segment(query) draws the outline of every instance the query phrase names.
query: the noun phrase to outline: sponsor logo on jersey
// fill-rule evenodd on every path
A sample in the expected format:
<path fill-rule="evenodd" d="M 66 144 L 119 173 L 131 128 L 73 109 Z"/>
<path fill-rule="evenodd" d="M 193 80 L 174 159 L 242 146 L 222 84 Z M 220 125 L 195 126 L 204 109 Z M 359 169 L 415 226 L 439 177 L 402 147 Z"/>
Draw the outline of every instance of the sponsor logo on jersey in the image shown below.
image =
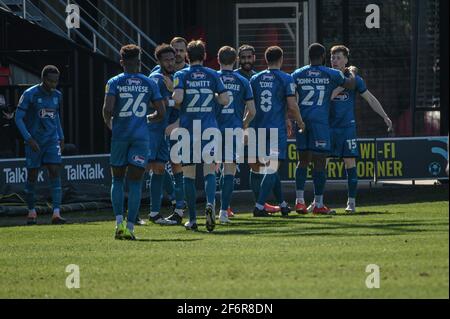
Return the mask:
<path fill-rule="evenodd" d="M 262 81 L 270 81 L 274 80 L 274 76 L 271 74 L 266 74 L 262 76 Z"/>
<path fill-rule="evenodd" d="M 142 84 L 142 80 L 137 78 L 130 78 L 126 80 L 127 85 L 133 86 L 134 85 L 138 86 Z"/>
<path fill-rule="evenodd" d="M 325 141 L 320 140 L 316 140 L 315 143 L 315 147 L 318 148 L 326 148 L 327 146 L 327 142 Z"/>
<path fill-rule="evenodd" d="M 56 111 L 52 109 L 40 109 L 39 112 L 39 117 L 43 119 L 46 118 L 55 119 L 56 115 Z"/>
<path fill-rule="evenodd" d="M 349 96 L 348 92 L 342 92 L 337 96 L 335 97 L 333 101 L 343 102 L 349 100 L 350 96 Z"/>
<path fill-rule="evenodd" d="M 317 77 L 321 76 L 321 72 L 319 71 L 314 70 L 310 70 L 307 72 L 307 76 L 312 77 Z"/>
<path fill-rule="evenodd" d="M 195 72 L 191 74 L 191 78 L 194 80 L 202 80 L 206 78 L 207 77 L 205 73 L 201 72 Z"/>
<path fill-rule="evenodd" d="M 232 76 L 227 75 L 223 75 L 222 78 L 223 82 L 234 82 L 235 80 L 236 79 Z"/>
<path fill-rule="evenodd" d="M 132 157 L 132 159 L 135 163 L 143 165 L 145 163 L 145 159 L 144 157 L 139 155 L 136 155 Z"/>

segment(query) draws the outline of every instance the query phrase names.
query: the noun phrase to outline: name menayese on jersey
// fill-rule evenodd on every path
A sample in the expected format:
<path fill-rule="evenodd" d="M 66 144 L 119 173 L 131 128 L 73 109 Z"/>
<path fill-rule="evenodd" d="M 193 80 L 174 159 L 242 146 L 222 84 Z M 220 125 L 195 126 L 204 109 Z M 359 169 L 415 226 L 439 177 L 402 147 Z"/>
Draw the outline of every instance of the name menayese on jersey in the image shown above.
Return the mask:
<path fill-rule="evenodd" d="M 123 86 L 117 86 L 117 88 L 118 92 L 123 93 L 130 93 L 134 92 L 141 93 L 148 93 L 149 91 L 148 92 L 149 87 L 148 86 L 132 85 L 127 85 Z"/>

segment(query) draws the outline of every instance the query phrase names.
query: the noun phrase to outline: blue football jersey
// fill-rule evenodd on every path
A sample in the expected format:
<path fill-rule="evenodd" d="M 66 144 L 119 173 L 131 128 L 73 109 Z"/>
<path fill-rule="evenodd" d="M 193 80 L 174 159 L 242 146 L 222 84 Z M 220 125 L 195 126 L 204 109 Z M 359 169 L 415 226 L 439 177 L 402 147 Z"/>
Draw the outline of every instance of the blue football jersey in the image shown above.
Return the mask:
<path fill-rule="evenodd" d="M 32 87 L 26 90 L 21 97 L 18 106 L 16 114 L 16 124 L 23 137 L 26 141 L 32 138 L 40 145 L 57 142 L 59 140 L 65 139 L 61 128 L 59 113 L 62 100 L 62 95 L 60 91 L 56 90 L 49 93 L 39 84 Z"/>
<path fill-rule="evenodd" d="M 112 139 L 117 141 L 148 140 L 149 136 L 146 116 L 153 113 L 149 106 L 150 101 L 154 102 L 162 99 L 159 89 L 155 81 L 150 79 L 142 74 L 131 74 L 123 73 L 110 79 L 106 86 L 106 95 L 114 95 L 116 99 L 113 113 L 112 130 Z"/>
<path fill-rule="evenodd" d="M 169 91 L 166 86 L 164 82 L 164 76 L 162 73 L 161 68 L 157 71 L 152 73 L 149 77 L 150 79 L 154 80 L 157 84 L 163 99 L 170 99 L 173 93 Z M 149 123 L 149 128 L 152 130 L 156 130 L 165 129 L 169 123 L 169 119 L 171 118 L 171 114 L 174 109 L 173 107 L 166 107 L 166 111 L 165 116 L 163 121 L 155 123 Z M 152 107 L 151 107 L 150 112 L 151 113 L 155 111 Z M 173 75 L 169 75 L 170 78 L 173 82 Z"/>
<path fill-rule="evenodd" d="M 290 96 L 295 96 L 295 84 L 292 77 L 290 75 L 279 70 L 268 69 L 254 75 L 250 81 L 254 96 L 255 102 L 256 114 L 251 124 L 255 129 L 260 128 L 279 128 L 279 136 L 284 136 L 287 134 L 286 129 L 286 113 L 287 109 L 286 98 Z"/>
<path fill-rule="evenodd" d="M 362 94 L 367 91 L 367 89 L 364 80 L 360 76 L 356 76 L 356 86 L 354 90 L 350 90 L 346 89 L 343 91 L 336 97 L 332 101 L 330 111 L 330 127 L 337 128 L 343 128 L 352 126 L 356 125 L 354 110 L 355 106 L 356 93 Z"/>
<path fill-rule="evenodd" d="M 243 70 L 239 68 L 240 69 L 235 69 L 234 71 L 245 78 L 249 81 L 250 81 L 251 77 L 257 73 L 256 71 L 252 70 L 250 71 L 250 75 L 247 75 L 247 74 L 243 72 Z"/>
<path fill-rule="evenodd" d="M 220 94 L 227 91 L 222 81 L 216 71 L 200 65 L 194 65 L 175 73 L 174 80 L 174 85 L 175 89 L 184 89 L 184 96 L 179 115 L 180 121 L 180 127 L 185 128 L 192 132 L 194 120 L 201 120 L 202 131 L 208 128 L 217 128 L 216 113 L 216 108 L 215 93 Z"/>
<path fill-rule="evenodd" d="M 309 122 L 329 125 L 329 110 L 331 102 L 332 91 L 345 83 L 345 75 L 340 71 L 323 66 L 313 66 L 309 65 L 296 70 L 292 75 L 296 84 L 299 101 L 298 101 L 302 118 L 305 122 Z"/>
<path fill-rule="evenodd" d="M 247 80 L 236 72 L 229 70 L 223 70 L 221 71 L 217 71 L 225 87 L 230 93 L 230 101 L 228 105 L 224 106 L 218 106 L 217 111 L 217 120 L 219 128 L 223 133 L 226 128 L 242 128 L 246 102 L 253 99 L 253 94 L 248 80 Z"/>
<path fill-rule="evenodd" d="M 158 63 L 151 71 L 149 77 L 152 73 L 156 72 L 160 72 L 161 71 L 161 67 Z M 183 68 L 183 69 L 186 68 L 190 67 L 189 66 L 189 64 L 185 63 L 184 67 Z"/>

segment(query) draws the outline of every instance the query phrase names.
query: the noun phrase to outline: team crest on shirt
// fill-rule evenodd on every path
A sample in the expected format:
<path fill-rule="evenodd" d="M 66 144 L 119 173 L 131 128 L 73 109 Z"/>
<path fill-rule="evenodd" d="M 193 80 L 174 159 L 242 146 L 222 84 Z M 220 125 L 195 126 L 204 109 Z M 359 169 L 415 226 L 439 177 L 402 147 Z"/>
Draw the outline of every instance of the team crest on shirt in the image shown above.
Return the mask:
<path fill-rule="evenodd" d="M 316 140 L 315 143 L 315 147 L 318 148 L 326 148 L 327 146 L 327 142 L 325 141 L 320 140 Z"/>
<path fill-rule="evenodd" d="M 37 101 L 37 103 L 40 103 L 38 104 L 42 103 L 42 98 L 38 98 Z"/>
<path fill-rule="evenodd" d="M 142 84 L 142 80 L 137 78 L 130 78 L 126 80 L 126 84 L 132 86 L 132 85 L 137 86 L 141 85 Z"/>
<path fill-rule="evenodd" d="M 39 117 L 43 119 L 47 118 L 54 119 L 55 119 L 56 115 L 56 114 L 55 110 L 51 109 L 40 109 L 39 112 Z"/>
<path fill-rule="evenodd" d="M 274 76 L 271 74 L 266 74 L 262 76 L 262 81 L 272 81 L 274 80 Z"/>
<path fill-rule="evenodd" d="M 144 157 L 139 155 L 134 155 L 132 159 L 135 163 L 143 165 L 145 163 L 145 159 Z"/>
<path fill-rule="evenodd" d="M 53 100 L 53 104 L 57 105 L 59 101 L 60 100 L 56 97 L 54 97 Z"/>
<path fill-rule="evenodd" d="M 307 76 L 312 77 L 317 77 L 321 76 L 321 72 L 319 71 L 314 70 L 310 70 L 307 72 Z"/>
<path fill-rule="evenodd" d="M 223 82 L 235 82 L 235 78 L 232 76 L 227 75 L 223 75 L 222 78 Z"/>
<path fill-rule="evenodd" d="M 195 72 L 191 74 L 191 78 L 194 80 L 202 80 L 206 78 L 207 77 L 205 73 L 198 71 L 196 72 Z"/>
<path fill-rule="evenodd" d="M 348 93 L 346 92 L 342 92 L 337 96 L 335 97 L 333 101 L 337 101 L 342 102 L 349 100 L 349 98 L 350 98 Z"/>
<path fill-rule="evenodd" d="M 174 80 L 173 86 L 176 87 L 177 87 L 179 83 L 179 79 L 177 76 Z"/>

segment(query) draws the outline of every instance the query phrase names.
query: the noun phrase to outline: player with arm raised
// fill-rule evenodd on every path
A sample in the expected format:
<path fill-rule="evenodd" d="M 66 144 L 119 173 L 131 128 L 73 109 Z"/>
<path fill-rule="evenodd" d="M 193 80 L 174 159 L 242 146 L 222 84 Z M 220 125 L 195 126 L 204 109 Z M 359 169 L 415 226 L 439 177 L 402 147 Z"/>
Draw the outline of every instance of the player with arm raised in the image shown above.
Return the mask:
<path fill-rule="evenodd" d="M 331 150 L 329 119 L 329 109 L 333 90 L 340 86 L 347 88 L 354 89 L 355 85 L 355 79 L 352 73 L 350 78 L 346 78 L 342 72 L 324 66 L 326 55 L 326 49 L 321 44 L 315 43 L 309 46 L 310 65 L 308 65 L 295 71 L 292 75 L 297 86 L 297 92 L 299 99 L 299 103 L 300 111 L 305 122 L 306 129 L 301 132 L 297 132 L 297 150 L 299 153 L 299 161 L 296 172 L 296 211 L 300 214 L 305 214 L 310 210 L 315 214 L 331 214 L 335 213 L 323 204 L 323 197 L 326 181 L 326 158 Z M 314 164 L 313 175 L 314 190 L 315 198 L 313 204 L 307 209 L 304 198 L 304 188 L 307 176 L 307 169 L 311 160 Z"/>
<path fill-rule="evenodd" d="M 33 225 L 37 223 L 37 215 L 35 207 L 35 187 L 37 180 L 39 168 L 42 166 L 46 167 L 49 173 L 53 209 L 52 224 L 63 224 L 67 221 L 60 216 L 60 208 L 62 196 L 61 178 L 60 174 L 61 154 L 64 147 L 64 137 L 59 114 L 62 107 L 62 93 L 56 89 L 58 84 L 60 73 L 56 66 L 48 65 L 43 68 L 41 75 L 42 83 L 34 86 L 26 90 L 21 97 L 18 106 L 15 117 L 15 122 L 17 127 L 25 141 L 25 152 L 27 172 L 27 181 L 25 187 L 25 197 L 29 212 L 26 224 Z"/>
<path fill-rule="evenodd" d="M 382 117 L 390 132 L 392 129 L 392 122 L 387 115 L 379 102 L 367 89 L 364 81 L 360 76 L 356 75 L 356 86 L 354 90 L 344 89 L 343 91 L 339 88 L 334 91 L 341 91 L 333 98 L 330 109 L 331 149 L 331 157 L 335 157 L 343 159 L 346 168 L 348 187 L 348 199 L 345 211 L 351 213 L 355 213 L 356 209 L 356 205 L 355 201 L 356 197 L 358 179 L 356 165 L 356 160 L 359 156 L 359 152 L 357 147 L 356 120 L 354 112 L 356 99 L 356 93 L 359 93 L 363 99 L 367 101 L 372 109 Z M 331 64 L 334 69 L 342 71 L 344 75 L 348 75 L 348 70 L 346 67 L 349 61 L 350 50 L 342 44 L 331 48 Z"/>
<path fill-rule="evenodd" d="M 217 120 L 219 128 L 222 134 L 223 161 L 223 166 L 221 179 L 222 183 L 221 192 L 221 208 L 219 218 L 221 223 L 229 223 L 228 211 L 234 186 L 234 177 L 236 173 L 236 162 L 238 159 L 236 151 L 237 143 L 241 142 L 233 138 L 233 148 L 230 150 L 226 149 L 226 139 L 225 141 L 226 131 L 231 132 L 235 129 L 241 129 L 246 130 L 254 117 L 256 112 L 253 98 L 253 94 L 248 80 L 233 70 L 233 66 L 237 57 L 235 48 L 224 46 L 218 51 L 218 61 L 220 65 L 220 70 L 218 73 L 222 80 L 226 89 L 230 92 L 230 101 L 228 105 L 218 109 Z"/>
<path fill-rule="evenodd" d="M 257 131 L 258 159 L 269 154 L 269 161 L 263 165 L 260 160 L 256 163 L 249 163 L 253 172 L 257 171 L 261 174 L 254 174 L 260 178 L 258 184 L 260 184 L 259 193 L 255 192 L 256 202 L 253 214 L 254 217 L 266 217 L 270 216 L 265 208 L 266 199 L 274 187 L 278 172 L 280 161 L 286 160 L 287 152 L 287 132 L 286 121 L 287 115 L 298 123 L 299 127 L 303 129 L 304 127 L 297 103 L 295 93 L 295 84 L 293 78 L 280 70 L 283 63 L 283 52 L 281 48 L 276 46 L 271 46 L 265 52 L 265 58 L 269 69 L 256 74 L 252 77 L 250 82 L 254 94 L 256 114 L 251 126 Z M 281 198 L 280 204 L 282 216 L 287 216 L 291 210 L 285 201 Z M 266 147 L 261 145 L 258 136 L 264 132 L 266 133 Z M 271 136 L 271 129 L 278 131 L 277 138 Z"/>
<path fill-rule="evenodd" d="M 139 72 L 140 66 L 140 47 L 130 44 L 121 48 L 120 53 L 121 58 L 120 62 L 125 72 L 110 79 L 107 83 L 103 108 L 103 115 L 105 123 L 112 131 L 110 164 L 112 174 L 111 197 L 113 208 L 116 218 L 116 230 L 115 239 L 135 240 L 134 225 L 140 207 L 142 187 L 142 180 L 149 153 L 149 134 L 148 121 L 155 122 L 163 120 L 165 115 L 165 107 L 157 85 L 154 81 Z M 128 213 L 126 227 L 123 220 L 124 210 L 124 179 L 126 175 L 128 185 Z M 151 101 L 156 111 L 149 115 Z"/>
<path fill-rule="evenodd" d="M 179 127 L 185 129 L 191 138 L 189 159 L 183 161 L 184 185 L 186 199 L 190 217 L 189 222 L 185 223 L 185 228 L 189 230 L 197 230 L 196 209 L 195 209 L 196 197 L 195 181 L 197 164 L 193 157 L 201 157 L 200 161 L 203 165 L 203 169 L 205 188 L 207 203 L 205 210 L 206 222 L 206 227 L 208 231 L 212 231 L 215 226 L 215 210 L 214 212 L 216 186 L 215 175 L 215 169 L 216 163 L 205 161 L 204 155 L 207 150 L 206 146 L 210 144 L 194 135 L 194 131 L 199 131 L 202 135 L 205 130 L 209 128 L 217 129 L 217 124 L 215 111 L 216 103 L 226 106 L 229 102 L 229 95 L 216 71 L 203 66 L 203 63 L 206 58 L 205 44 L 200 40 L 193 40 L 188 45 L 187 50 L 190 67 L 177 72 L 174 77 L 174 89 L 173 98 L 177 106 L 180 110 L 179 121 Z M 193 154 L 194 147 L 200 144 L 202 154 Z M 200 122 L 201 127 L 198 126 Z"/>

